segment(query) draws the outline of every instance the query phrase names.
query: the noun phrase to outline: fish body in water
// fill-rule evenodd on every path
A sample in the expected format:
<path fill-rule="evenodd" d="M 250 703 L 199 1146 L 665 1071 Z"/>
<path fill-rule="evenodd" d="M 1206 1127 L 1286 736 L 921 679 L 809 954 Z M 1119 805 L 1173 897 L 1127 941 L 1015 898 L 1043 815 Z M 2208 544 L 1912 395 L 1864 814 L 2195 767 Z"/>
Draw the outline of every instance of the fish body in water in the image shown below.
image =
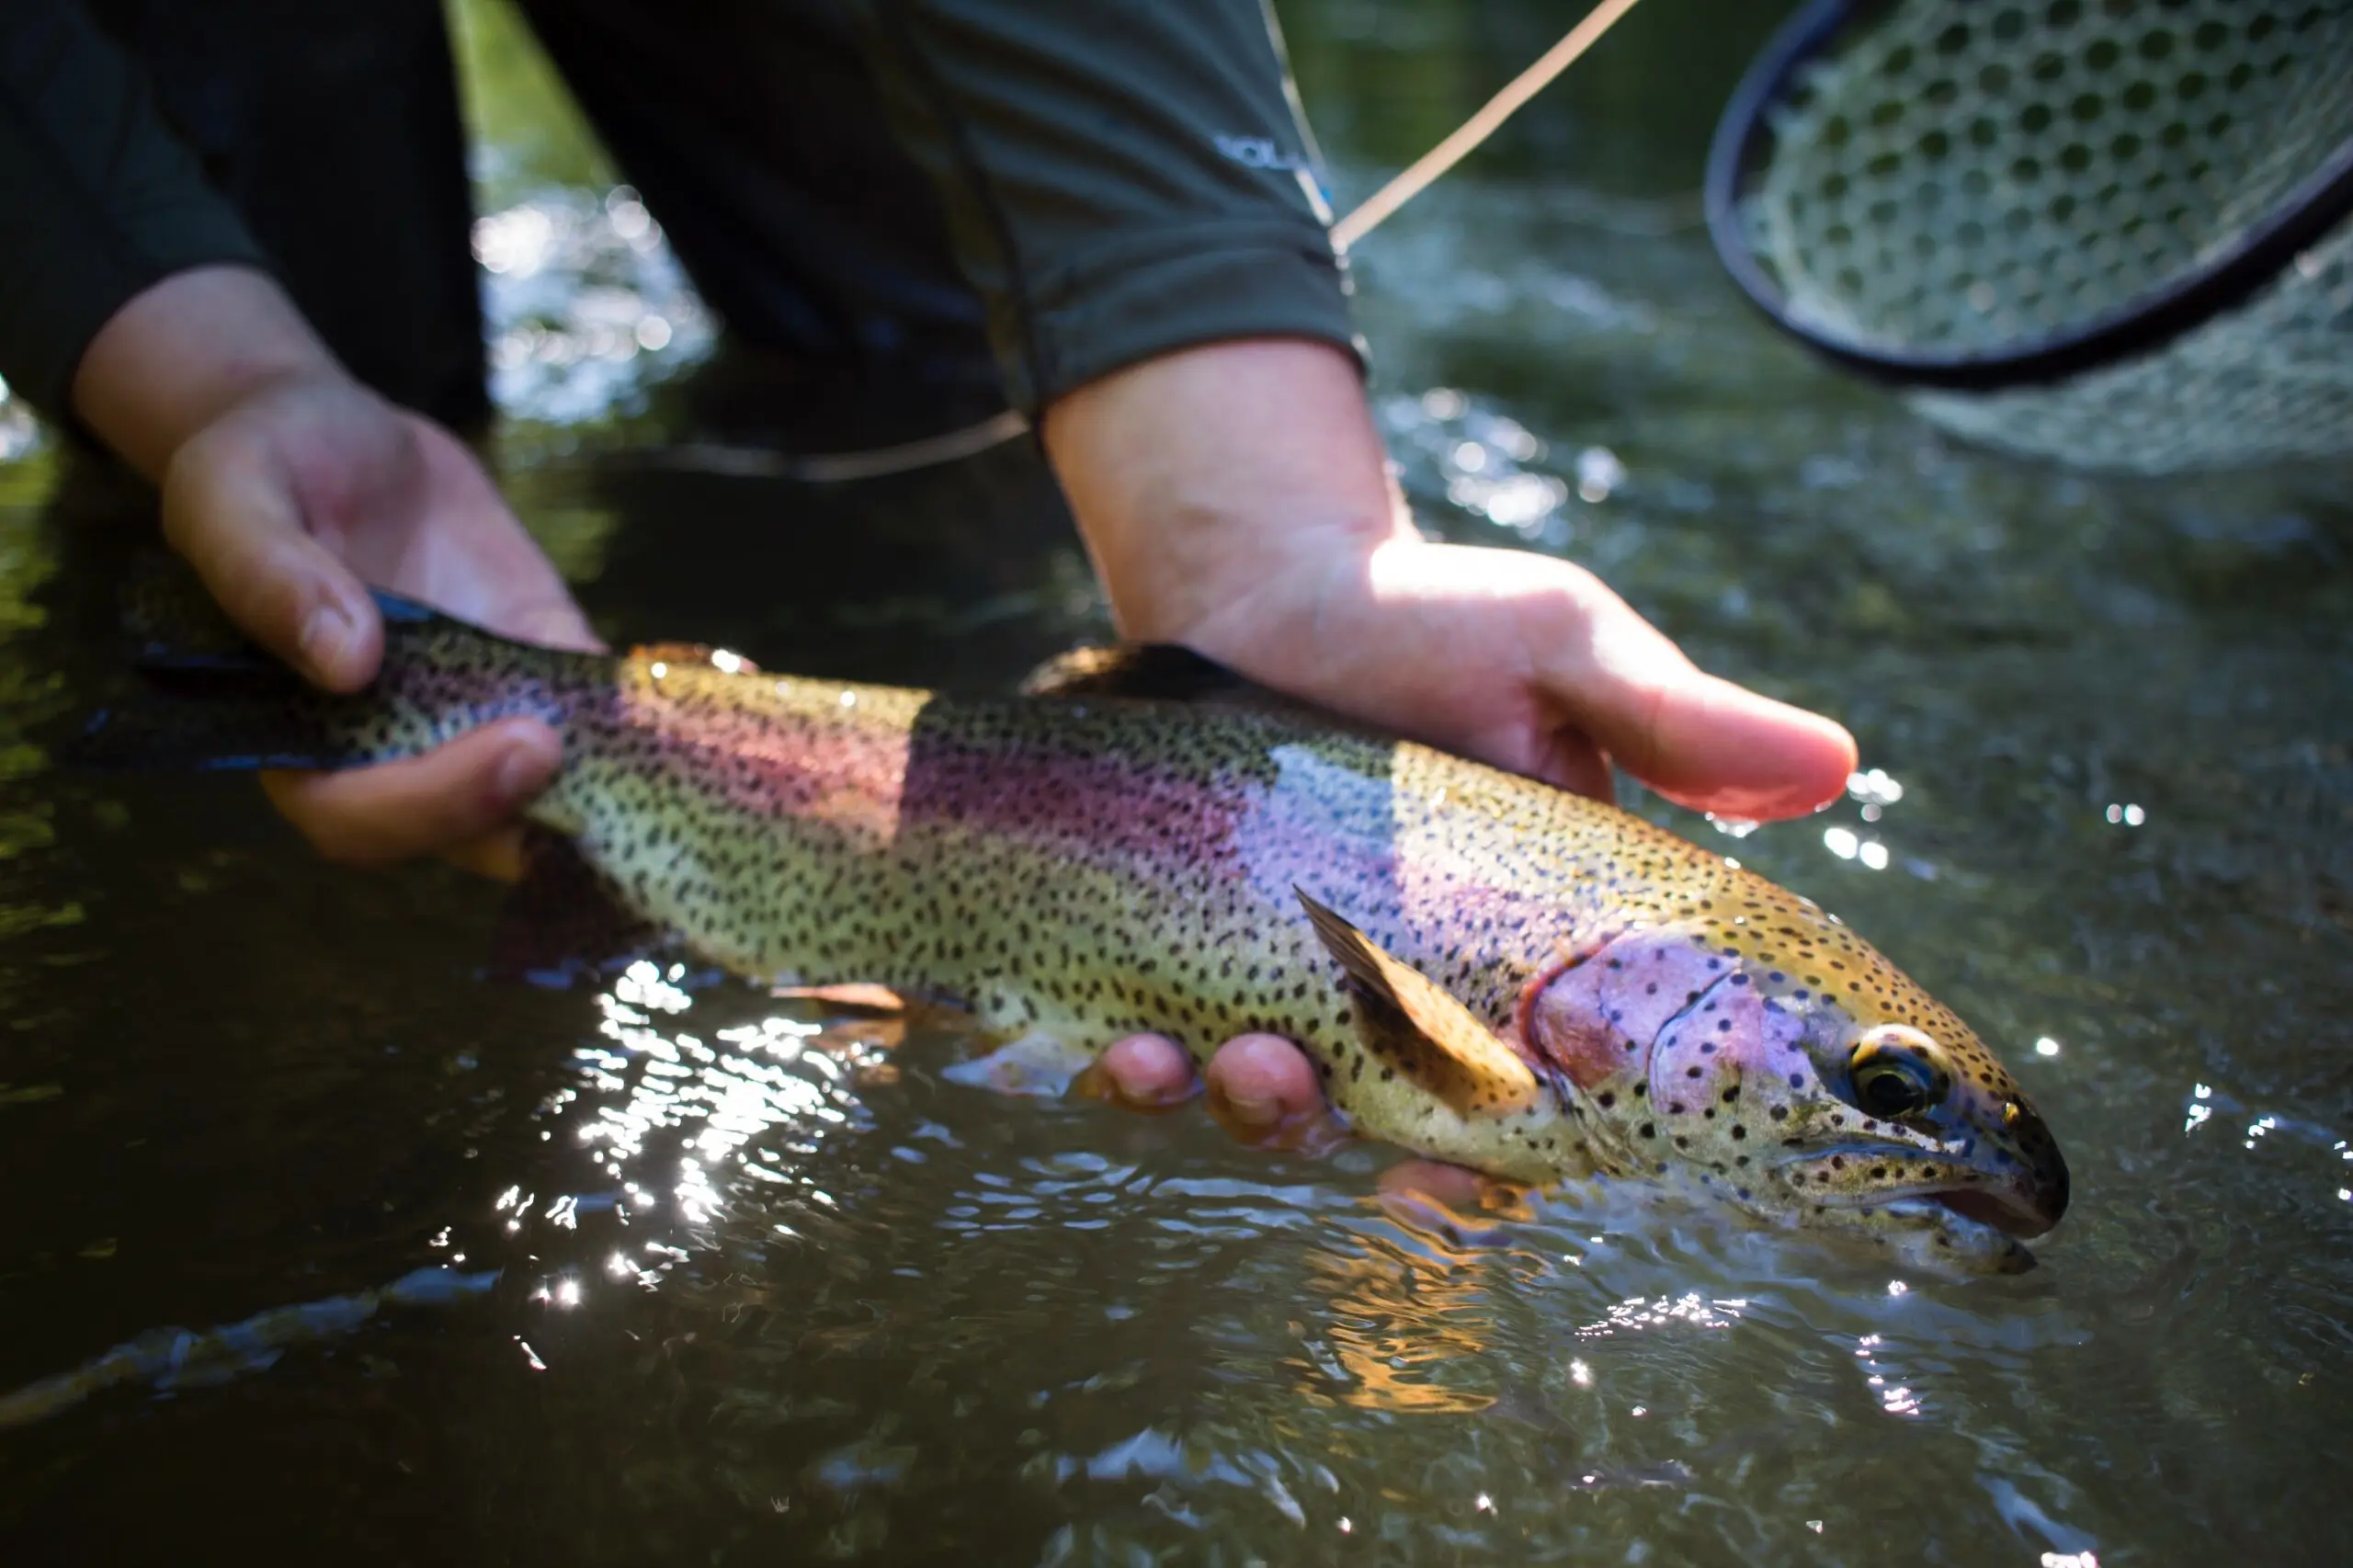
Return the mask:
<path fill-rule="evenodd" d="M 87 743 L 100 759 L 186 765 L 340 767 L 414 755 L 498 717 L 537 715 L 563 733 L 565 765 L 529 814 L 573 842 L 623 908 L 743 976 L 802 983 L 866 982 L 955 999 L 992 1030 L 1097 1049 L 1137 1030 L 1168 1034 L 1199 1058 L 1243 1031 L 1279 1032 L 1306 1048 L 1336 1108 L 1365 1132 L 1502 1177 L 1542 1183 L 1599 1176 L 1645 1179 L 1768 1221 L 1860 1233 L 1957 1271 L 2014 1269 L 2065 1208 L 2068 1177 L 2057 1147 L 2018 1085 L 1965 1025 L 1817 906 L 1618 809 L 1293 705 L 1177 648 L 1076 654 L 1017 697 L 982 700 L 765 674 L 733 654 L 677 645 L 597 655 L 519 645 L 387 596 L 385 661 L 373 687 L 353 697 L 322 696 L 253 657 L 150 648 L 149 665 L 177 695 L 100 718 Z"/>

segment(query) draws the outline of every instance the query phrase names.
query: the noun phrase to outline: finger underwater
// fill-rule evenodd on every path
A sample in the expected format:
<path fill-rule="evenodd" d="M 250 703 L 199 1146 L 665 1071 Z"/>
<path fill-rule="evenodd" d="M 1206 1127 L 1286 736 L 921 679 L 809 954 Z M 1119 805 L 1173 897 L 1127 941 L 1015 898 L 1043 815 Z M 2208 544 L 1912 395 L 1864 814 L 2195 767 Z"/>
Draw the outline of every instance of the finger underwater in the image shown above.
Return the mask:
<path fill-rule="evenodd" d="M 1191 1099 L 1199 1088 L 1191 1059 L 1176 1041 L 1159 1034 L 1136 1034 L 1115 1040 L 1080 1079 L 1081 1093 L 1097 1093 L 1131 1109 L 1153 1110 L 1167 1108 Z"/>

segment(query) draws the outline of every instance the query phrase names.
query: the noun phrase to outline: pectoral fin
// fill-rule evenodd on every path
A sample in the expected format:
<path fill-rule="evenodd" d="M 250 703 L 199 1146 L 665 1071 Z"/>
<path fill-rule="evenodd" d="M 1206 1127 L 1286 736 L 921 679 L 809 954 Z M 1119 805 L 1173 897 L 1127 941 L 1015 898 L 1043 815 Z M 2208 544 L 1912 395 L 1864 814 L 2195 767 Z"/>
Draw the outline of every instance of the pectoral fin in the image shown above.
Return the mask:
<path fill-rule="evenodd" d="M 870 983 L 846 983 L 830 984 L 776 986 L 769 994 L 780 999 L 807 1001 L 864 1014 L 898 1017 L 910 1011 L 909 999 L 890 988 Z"/>
<path fill-rule="evenodd" d="M 1322 941 L 1344 970 L 1354 1006 L 1356 1026 L 1368 1051 L 1378 1061 L 1423 1087 L 1458 1113 L 1499 1115 L 1522 1110 L 1537 1101 L 1543 1090 L 1531 1068 L 1458 1001 L 1420 972 L 1388 954 L 1358 928 L 1301 890 L 1293 888 Z"/>

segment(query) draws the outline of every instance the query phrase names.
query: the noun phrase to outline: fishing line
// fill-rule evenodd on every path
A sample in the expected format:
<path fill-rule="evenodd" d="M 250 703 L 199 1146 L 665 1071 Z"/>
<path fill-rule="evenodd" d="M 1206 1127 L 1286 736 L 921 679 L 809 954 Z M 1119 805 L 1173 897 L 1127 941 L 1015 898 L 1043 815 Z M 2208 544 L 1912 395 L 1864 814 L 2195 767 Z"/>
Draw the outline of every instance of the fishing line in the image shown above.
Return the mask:
<path fill-rule="evenodd" d="M 1330 231 L 1334 249 L 1342 253 L 1486 141 L 1506 120 L 1576 61 L 1637 4 L 1639 0 L 1602 0 L 1573 29 L 1445 139 L 1337 222 Z"/>

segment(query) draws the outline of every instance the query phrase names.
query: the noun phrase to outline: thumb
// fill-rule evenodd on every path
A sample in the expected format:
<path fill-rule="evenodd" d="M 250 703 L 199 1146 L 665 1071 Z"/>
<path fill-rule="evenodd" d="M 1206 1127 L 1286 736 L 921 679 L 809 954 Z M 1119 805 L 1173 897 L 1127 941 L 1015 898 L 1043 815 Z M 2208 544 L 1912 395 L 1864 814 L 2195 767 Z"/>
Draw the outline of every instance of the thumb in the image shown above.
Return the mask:
<path fill-rule="evenodd" d="M 339 692 L 356 689 L 372 677 L 381 652 L 381 626 L 373 601 L 355 574 L 306 528 L 291 473 L 262 433 L 231 419 L 199 433 L 175 454 L 162 480 L 163 524 L 166 540 L 194 567 L 214 599 L 241 629 L 318 686 Z"/>
<path fill-rule="evenodd" d="M 1857 764 L 1857 745 L 1847 729 L 1826 717 L 1781 702 L 1697 668 L 1682 652 L 1597 580 L 1578 572 L 1571 594 L 1547 597 L 1554 606 L 1553 624 L 1530 636 L 1540 684 L 1577 727 L 1636 777 L 1667 798 L 1692 809 L 1757 820 L 1804 814 L 1837 798 Z"/>

